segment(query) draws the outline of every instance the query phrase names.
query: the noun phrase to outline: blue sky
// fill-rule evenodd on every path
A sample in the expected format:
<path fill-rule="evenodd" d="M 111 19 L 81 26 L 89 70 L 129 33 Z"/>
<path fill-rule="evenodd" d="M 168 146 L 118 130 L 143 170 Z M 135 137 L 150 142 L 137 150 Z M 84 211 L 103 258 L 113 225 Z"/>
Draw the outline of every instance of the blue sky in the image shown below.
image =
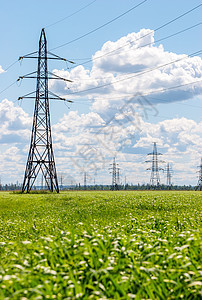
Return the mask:
<path fill-rule="evenodd" d="M 94 131 L 90 131 L 91 122 L 100 128 L 106 121 L 105 117 L 115 115 L 126 95 L 120 101 L 110 102 L 113 98 L 120 99 L 123 94 L 122 86 L 118 86 L 112 91 L 102 89 L 98 94 L 84 93 L 73 99 L 74 103 L 70 105 L 70 109 L 62 103 L 51 103 L 51 114 L 56 161 L 58 172 L 73 176 L 75 182 L 82 182 L 82 169 L 75 165 L 69 158 L 73 156 L 82 165 L 88 165 L 86 171 L 89 175 L 89 184 L 94 176 L 100 176 L 100 183 L 111 183 L 108 166 L 115 155 L 120 163 L 122 171 L 122 178 L 127 177 L 129 182 L 149 182 L 149 173 L 145 171 L 147 166 L 143 163 L 146 158 L 145 154 L 151 150 L 153 141 L 157 141 L 157 145 L 164 155 L 164 160 L 171 162 L 174 170 L 173 183 L 195 184 L 197 180 L 196 167 L 200 163 L 201 149 L 200 142 L 201 114 L 202 100 L 200 84 L 190 97 L 191 90 L 181 91 L 178 96 L 169 94 L 155 95 L 162 99 L 161 103 L 149 98 L 150 103 L 148 116 L 142 115 L 142 129 L 138 132 L 133 131 L 133 136 L 128 136 L 127 146 L 121 148 L 116 146 L 121 142 L 121 134 L 126 134 L 121 126 L 119 138 L 115 134 L 111 152 L 103 150 L 100 156 L 105 156 L 105 162 L 98 165 L 97 175 L 92 169 L 95 164 L 88 164 L 79 157 L 79 150 L 83 144 L 79 144 L 81 138 L 74 128 L 78 126 L 86 143 L 93 140 L 93 144 L 98 153 L 103 146 L 94 137 Z M 128 10 L 142 1 L 123 0 L 71 1 L 9 1 L 1 1 L 1 13 L 0 24 L 1 28 L 0 69 L 4 70 L 21 56 L 38 49 L 38 42 L 41 29 L 45 27 L 49 49 L 55 48 L 63 44 L 73 40 L 102 25 Z M 36 89 L 34 80 L 24 79 L 19 87 L 16 83 L 1 94 L 1 91 L 14 82 L 19 76 L 37 69 L 37 61 L 23 60 L 22 64 L 17 63 L 6 72 L 0 73 L 0 86 L 1 121 L 2 127 L 0 156 L 2 167 L 0 174 L 3 183 L 14 181 L 22 181 L 27 156 L 34 103 L 30 100 L 23 100 L 21 104 L 16 101 L 18 97 Z M 53 50 L 56 54 L 73 60 L 78 64 L 95 55 L 99 50 L 102 55 L 106 53 L 103 45 L 110 41 L 115 42 L 104 46 L 108 48 L 123 44 L 125 39 L 130 42 L 136 36 L 127 36 L 132 33 L 137 34 L 143 29 L 152 31 L 196 6 L 201 4 L 201 1 L 177 0 L 164 1 L 156 0 L 148 0 L 137 8 L 105 27 L 85 37 L 60 48 Z M 138 54 L 134 59 L 141 59 L 138 64 L 144 63 L 145 68 L 149 68 L 176 60 L 183 54 L 187 55 L 202 49 L 201 37 L 202 24 L 183 33 L 155 44 L 146 51 Z M 55 70 L 64 76 L 72 76 L 74 83 L 69 92 L 75 92 L 83 89 L 82 85 L 75 82 L 78 75 L 85 88 L 89 87 L 90 81 L 102 77 L 101 83 L 105 82 L 106 76 L 118 76 L 125 76 L 123 59 L 128 60 L 130 75 L 137 65 L 132 62 L 132 48 L 123 56 L 111 57 L 107 62 L 99 63 L 99 59 L 94 63 L 87 64 L 81 69 L 75 64 L 75 70 L 68 70 L 66 64 L 62 62 L 54 62 L 49 64 L 49 70 Z M 177 65 L 163 73 L 162 78 L 157 76 L 152 86 L 147 85 L 148 81 L 153 80 L 152 73 L 136 85 L 143 86 L 145 91 L 151 91 L 151 87 L 162 88 L 173 86 L 179 82 L 184 84 L 201 78 L 201 64 L 200 57 L 196 60 L 191 60 L 186 64 Z M 167 36 L 192 26 L 201 22 L 202 6 L 189 14 L 153 34 L 154 42 Z M 51 88 L 61 95 L 67 94 L 64 84 L 59 85 L 53 82 Z M 89 4 L 89 6 L 70 17 L 68 16 Z M 156 63 L 152 64 L 152 55 L 155 55 Z M 158 115 L 154 116 L 154 107 L 158 110 Z M 141 113 L 140 107 L 135 107 L 137 112 Z M 67 128 L 66 123 L 71 122 L 71 126 Z M 127 124 L 127 128 L 131 130 L 131 124 Z M 16 134 L 12 125 L 15 124 Z M 73 143 L 75 148 L 69 147 Z M 54 129 L 57 134 L 54 138 Z M 130 82 L 135 86 L 136 82 Z M 151 126 L 151 132 L 147 129 Z M 164 174 L 161 181 L 164 182 Z M 130 91 L 134 92 L 131 86 Z"/>

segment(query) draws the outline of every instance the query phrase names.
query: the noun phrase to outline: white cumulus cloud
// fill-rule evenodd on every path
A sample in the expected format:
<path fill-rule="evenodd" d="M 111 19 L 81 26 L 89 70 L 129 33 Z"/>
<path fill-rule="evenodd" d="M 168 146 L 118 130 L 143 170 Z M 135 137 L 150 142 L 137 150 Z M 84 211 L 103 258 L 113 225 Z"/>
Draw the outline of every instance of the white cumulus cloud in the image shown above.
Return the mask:
<path fill-rule="evenodd" d="M 116 156 L 121 168 L 122 176 L 127 175 L 129 182 L 137 183 L 149 182 L 149 174 L 145 171 L 147 166 L 143 163 L 146 159 L 146 154 L 152 151 L 153 142 L 157 142 L 158 149 L 164 155 L 163 159 L 173 165 L 175 183 L 182 184 L 196 182 L 196 167 L 199 163 L 201 155 L 202 135 L 202 123 L 186 118 L 176 118 L 161 121 L 157 118 L 155 124 L 150 122 L 148 116 L 158 117 L 158 111 L 155 104 L 193 99 L 202 93 L 202 82 L 189 85 L 190 82 L 200 81 L 202 77 L 202 60 L 199 56 L 189 57 L 185 54 L 178 54 L 166 51 L 162 45 L 155 45 L 154 31 L 147 29 L 142 29 L 138 33 L 133 32 L 114 42 L 108 41 L 92 56 L 92 67 L 88 68 L 84 65 L 79 65 L 69 70 L 54 70 L 53 72 L 62 77 L 72 80 L 72 82 L 51 81 L 49 85 L 50 89 L 75 101 L 81 97 L 88 98 L 91 104 L 89 113 L 80 113 L 76 111 L 71 111 L 63 116 L 57 123 L 52 126 L 53 146 L 58 170 L 70 174 L 78 182 L 84 170 L 91 174 L 96 173 L 99 177 L 99 183 L 110 184 L 109 166 L 114 156 Z M 0 104 L 0 139 L 1 147 L 0 158 L 3 172 L 14 172 L 15 164 L 18 169 L 18 174 L 23 174 L 28 150 L 32 120 L 24 110 L 5 99 Z M 184 85 L 174 90 L 169 87 Z M 164 88 L 164 92 L 159 91 Z"/>
<path fill-rule="evenodd" d="M 10 101 L 6 99 L 4 99 L 0 104 L 0 125 L 1 123 L 0 132 L 0 143 L 2 144 L 13 143 L 19 143 L 27 139 L 30 134 L 31 122 L 32 124 L 31 118 L 24 111 L 21 107 L 17 107 Z"/>
<path fill-rule="evenodd" d="M 80 114 L 76 111 L 71 111 L 63 116 L 57 123 L 52 126 L 53 144 L 57 168 L 58 172 L 71 175 L 77 183 L 81 180 L 81 175 L 84 170 L 88 173 L 92 180 L 93 176 L 97 176 L 96 183 L 110 184 L 111 181 L 109 171 L 110 164 L 114 156 L 116 156 L 121 168 L 121 178 L 127 176 L 129 182 L 138 183 L 149 182 L 150 173 L 145 170 L 149 166 L 143 162 L 147 159 L 147 153 L 152 152 L 153 142 L 157 142 L 158 151 L 163 154 L 162 159 L 171 163 L 174 171 L 173 182 L 179 184 L 190 183 L 194 184 L 197 180 L 196 167 L 199 163 L 201 155 L 202 135 L 201 137 L 202 122 L 196 122 L 193 120 L 185 118 L 176 118 L 168 120 L 158 121 L 154 124 L 145 119 L 138 113 L 133 113 L 127 109 L 121 113 L 116 115 L 112 121 L 106 122 L 97 112 L 92 112 Z M 1 172 L 2 178 L 8 176 L 14 181 L 14 178 L 19 179 L 23 179 L 24 170 L 29 148 L 32 118 L 27 115 L 22 108 L 15 106 L 12 102 L 5 99 L 0 104 L 0 121 L 2 125 L 0 132 L 0 140 L 1 146 L 0 150 Z M 161 173 L 162 183 L 166 180 Z M 165 167 L 164 163 L 161 167 Z"/>
<path fill-rule="evenodd" d="M 3 73 L 4 71 L 1 65 L 0 66 L 0 73 Z"/>
<path fill-rule="evenodd" d="M 71 99 L 76 99 L 80 97 L 87 97 L 92 101 L 92 105 L 91 109 L 96 112 L 101 112 L 106 113 L 121 106 L 125 100 L 132 99 L 136 102 L 134 95 L 143 94 L 147 96 L 150 92 L 155 99 L 150 98 L 150 102 L 157 103 L 179 101 L 193 98 L 202 93 L 202 83 L 200 80 L 202 77 L 202 60 L 199 56 L 189 57 L 184 54 L 178 54 L 166 51 L 162 45 L 155 46 L 154 31 L 147 29 L 143 29 L 136 33 L 131 33 L 114 42 L 109 41 L 104 44 L 101 49 L 94 54 L 92 58 L 92 68 L 89 69 L 81 65 L 75 67 L 69 71 L 65 70 L 54 70 L 59 76 L 71 79 L 74 83 L 59 83 L 55 81 L 51 82 L 51 87 L 61 94 L 66 95 Z M 175 87 L 180 85 L 185 85 L 180 88 L 170 90 L 171 87 Z M 193 84 L 188 84 L 196 81 L 200 82 Z M 163 92 L 159 91 L 162 89 L 168 89 Z"/>

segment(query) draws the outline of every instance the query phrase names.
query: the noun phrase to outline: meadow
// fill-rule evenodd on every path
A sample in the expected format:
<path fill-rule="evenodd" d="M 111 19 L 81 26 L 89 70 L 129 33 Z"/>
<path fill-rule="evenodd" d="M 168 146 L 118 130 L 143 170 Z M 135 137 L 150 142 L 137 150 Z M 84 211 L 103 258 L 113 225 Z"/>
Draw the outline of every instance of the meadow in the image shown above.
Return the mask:
<path fill-rule="evenodd" d="M 202 193 L 190 191 L 93 191 L 68 191 L 57 194 L 17 194 L 6 192 L 0 192 L 0 299 L 103 299 L 202 299 L 201 287 L 202 283 L 201 256 L 201 243 L 200 230 Z"/>

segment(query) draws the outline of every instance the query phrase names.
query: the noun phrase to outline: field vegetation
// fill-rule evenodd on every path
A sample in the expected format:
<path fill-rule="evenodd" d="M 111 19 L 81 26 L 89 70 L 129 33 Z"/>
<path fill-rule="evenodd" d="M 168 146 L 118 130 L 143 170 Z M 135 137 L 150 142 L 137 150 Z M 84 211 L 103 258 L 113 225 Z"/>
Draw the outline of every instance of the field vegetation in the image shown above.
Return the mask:
<path fill-rule="evenodd" d="M 32 299 L 202 299 L 201 288 L 201 265 L 200 230 L 202 193 L 191 191 L 101 191 L 74 191 L 57 194 L 16 194 L 8 192 L 0 192 L 0 299 L 19 299 L 23 300 Z"/>

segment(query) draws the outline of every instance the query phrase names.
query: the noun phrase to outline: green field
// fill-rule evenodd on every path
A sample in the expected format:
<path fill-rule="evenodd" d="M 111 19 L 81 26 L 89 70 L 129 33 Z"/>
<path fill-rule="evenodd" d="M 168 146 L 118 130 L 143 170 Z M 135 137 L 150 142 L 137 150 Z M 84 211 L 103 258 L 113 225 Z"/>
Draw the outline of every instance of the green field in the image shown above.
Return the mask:
<path fill-rule="evenodd" d="M 93 191 L 78 192 L 74 191 L 57 194 L 24 194 L 0 193 L 0 299 L 157 299 L 202 299 L 201 280 L 202 275 L 201 264 L 200 231 L 202 192 L 147 191 L 137 192 L 130 191 L 104 192 Z"/>

